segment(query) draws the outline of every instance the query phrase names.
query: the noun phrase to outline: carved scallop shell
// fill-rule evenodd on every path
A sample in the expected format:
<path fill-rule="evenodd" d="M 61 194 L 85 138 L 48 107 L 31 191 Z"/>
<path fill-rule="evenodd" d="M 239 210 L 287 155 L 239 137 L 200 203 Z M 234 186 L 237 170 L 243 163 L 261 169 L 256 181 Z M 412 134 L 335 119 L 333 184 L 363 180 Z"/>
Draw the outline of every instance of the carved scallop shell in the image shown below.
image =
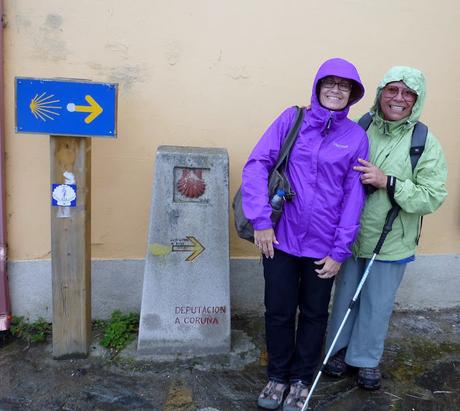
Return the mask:
<path fill-rule="evenodd" d="M 202 177 L 202 170 L 184 169 L 180 178 L 177 183 L 177 189 L 180 193 L 186 197 L 191 198 L 197 198 L 201 196 L 205 192 L 206 186 L 205 182 Z"/>

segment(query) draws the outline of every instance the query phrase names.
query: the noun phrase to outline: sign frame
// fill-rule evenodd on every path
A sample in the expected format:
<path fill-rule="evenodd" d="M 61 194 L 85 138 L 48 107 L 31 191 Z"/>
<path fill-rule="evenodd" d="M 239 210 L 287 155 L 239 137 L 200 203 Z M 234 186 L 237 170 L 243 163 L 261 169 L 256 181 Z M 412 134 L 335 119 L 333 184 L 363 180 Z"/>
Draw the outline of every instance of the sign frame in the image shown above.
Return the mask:
<path fill-rule="evenodd" d="M 97 82 L 89 80 L 66 78 L 44 78 L 16 76 L 14 88 L 15 96 L 15 132 L 18 133 L 56 135 L 71 137 L 82 137 L 93 138 L 95 137 L 116 139 L 118 131 L 117 128 L 118 96 L 118 83 L 113 83 Z M 64 88 L 65 83 L 70 84 L 74 87 L 80 85 L 83 89 L 86 85 L 94 90 L 94 87 L 103 86 L 113 89 L 113 118 L 110 114 L 110 120 L 114 120 L 110 123 L 111 129 L 109 132 L 94 132 L 94 130 L 88 129 L 88 132 L 79 130 L 75 132 L 71 130 L 28 130 L 20 127 L 18 116 L 18 82 L 25 81 L 48 83 L 62 83 Z M 70 112 L 68 106 L 73 105 L 74 111 L 84 111 L 84 113 L 78 113 L 74 116 L 81 116 L 82 126 L 85 122 L 85 119 L 91 115 L 92 103 L 87 97 L 86 101 L 81 99 L 78 106 L 73 103 L 68 104 L 64 109 Z M 91 95 L 85 95 L 94 101 Z M 53 124 L 50 120 L 49 124 Z M 99 104 L 95 102 L 100 108 Z M 97 116 L 91 121 L 95 120 Z"/>

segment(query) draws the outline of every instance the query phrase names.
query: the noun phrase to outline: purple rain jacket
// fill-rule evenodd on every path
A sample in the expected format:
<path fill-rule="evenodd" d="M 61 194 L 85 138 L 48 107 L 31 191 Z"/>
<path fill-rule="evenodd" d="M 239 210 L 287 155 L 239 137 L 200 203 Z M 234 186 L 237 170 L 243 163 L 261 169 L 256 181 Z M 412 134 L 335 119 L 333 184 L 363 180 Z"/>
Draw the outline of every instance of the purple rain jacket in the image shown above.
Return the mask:
<path fill-rule="evenodd" d="M 356 69 L 352 64 L 343 59 L 335 58 L 327 61 L 319 68 L 312 88 L 311 107 L 307 111 L 289 158 L 287 176 L 293 190 L 296 194 L 292 200 L 285 202 L 283 215 L 275 227 L 275 234 L 279 244 L 274 244 L 274 247 L 292 255 L 322 259 L 328 255 L 337 262 L 344 262 L 351 254 L 351 247 L 359 231 L 359 221 L 365 198 L 364 190 L 360 180 L 360 173 L 353 170 L 353 166 L 358 165 L 357 158 L 368 159 L 368 141 L 365 131 L 357 124 L 347 118 L 349 106 L 360 100 L 364 94 L 364 89 Z M 285 110 L 265 132 L 253 150 L 243 170 L 242 185 L 243 212 L 256 230 L 272 228 L 271 209 L 268 197 L 268 177 L 271 170 L 276 164 L 282 144 L 295 119 L 296 109 L 292 107 Z M 340 111 L 330 111 L 319 104 L 319 80 L 330 75 L 338 76 L 354 81 L 348 106 Z"/>

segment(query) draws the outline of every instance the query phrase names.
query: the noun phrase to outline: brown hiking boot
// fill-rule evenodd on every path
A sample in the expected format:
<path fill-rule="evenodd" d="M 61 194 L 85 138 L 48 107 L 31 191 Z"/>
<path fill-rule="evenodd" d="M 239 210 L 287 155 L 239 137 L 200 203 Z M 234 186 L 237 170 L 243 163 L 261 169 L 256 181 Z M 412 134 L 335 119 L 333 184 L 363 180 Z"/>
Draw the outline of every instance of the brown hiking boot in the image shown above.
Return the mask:
<path fill-rule="evenodd" d="M 360 387 L 366 390 L 376 390 L 380 388 L 381 374 L 379 368 L 375 367 L 376 368 L 360 368 L 358 374 L 358 378 L 357 382 Z"/>

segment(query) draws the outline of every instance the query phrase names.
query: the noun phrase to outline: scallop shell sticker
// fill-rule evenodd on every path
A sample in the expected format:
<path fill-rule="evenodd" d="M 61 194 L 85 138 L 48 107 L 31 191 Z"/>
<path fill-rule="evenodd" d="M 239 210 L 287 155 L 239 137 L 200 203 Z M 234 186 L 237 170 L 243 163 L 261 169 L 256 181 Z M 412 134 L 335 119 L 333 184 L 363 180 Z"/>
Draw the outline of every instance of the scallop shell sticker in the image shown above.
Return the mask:
<path fill-rule="evenodd" d="M 202 177 L 202 169 L 182 169 L 182 175 L 177 183 L 177 190 L 184 196 L 190 198 L 197 198 L 204 194 L 206 187 L 205 182 Z"/>

